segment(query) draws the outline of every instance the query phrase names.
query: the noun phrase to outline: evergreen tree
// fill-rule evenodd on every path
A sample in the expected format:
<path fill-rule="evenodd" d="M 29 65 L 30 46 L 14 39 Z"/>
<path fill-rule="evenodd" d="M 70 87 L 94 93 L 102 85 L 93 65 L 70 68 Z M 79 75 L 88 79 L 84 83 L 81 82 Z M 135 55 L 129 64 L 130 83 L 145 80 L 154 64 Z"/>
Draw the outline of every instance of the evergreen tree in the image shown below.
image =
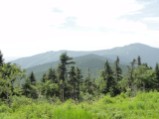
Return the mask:
<path fill-rule="evenodd" d="M 133 84 L 134 79 L 133 75 L 135 67 L 136 60 L 134 58 L 132 62 L 131 61 L 131 66 L 128 66 L 128 85 L 131 90 L 133 86 Z"/>
<path fill-rule="evenodd" d="M 48 74 L 48 79 L 52 81 L 54 83 L 58 83 L 56 73 L 54 69 L 50 68 Z"/>
<path fill-rule="evenodd" d="M 36 81 L 35 76 L 33 72 L 32 71 L 29 77 L 29 79 L 32 85 L 35 85 L 36 83 Z"/>
<path fill-rule="evenodd" d="M 98 91 L 97 90 L 98 88 L 95 82 L 95 78 L 94 80 L 91 76 L 90 69 L 88 69 L 88 73 L 86 77 L 82 80 L 79 81 L 81 81 L 80 84 L 80 99 L 83 100 L 90 100 L 94 97 L 95 97 Z"/>
<path fill-rule="evenodd" d="M 80 87 L 80 82 L 82 75 L 81 77 L 81 73 L 79 69 L 80 68 L 76 68 L 73 66 L 71 66 L 69 73 L 69 78 L 68 83 L 70 87 L 70 90 L 68 90 L 68 96 L 69 94 L 71 98 L 75 100 L 78 100 L 79 98 L 80 90 L 79 85 Z"/>
<path fill-rule="evenodd" d="M 115 72 L 114 70 L 115 79 L 117 82 L 121 80 L 122 78 L 122 70 L 119 65 L 120 61 L 119 57 L 118 56 L 115 62 Z"/>
<path fill-rule="evenodd" d="M 74 64 L 74 62 L 73 62 L 71 57 L 70 57 L 65 53 L 63 53 L 60 57 L 60 63 L 58 67 L 58 76 L 59 80 L 60 92 L 60 99 L 63 101 L 65 101 L 65 93 L 67 92 L 65 92 L 67 80 L 68 73 L 67 70 L 67 66 L 71 64 Z"/>
<path fill-rule="evenodd" d="M 156 89 L 159 90 L 159 66 L 157 62 L 155 69 L 156 82 Z"/>
<path fill-rule="evenodd" d="M 1 67 L 4 61 L 3 59 L 3 55 L 0 50 L 0 65 Z"/>
<path fill-rule="evenodd" d="M 36 79 L 33 72 L 32 71 L 29 77 L 29 79 L 28 77 L 22 87 L 23 91 L 23 95 L 27 96 L 27 97 L 35 99 L 38 98 L 38 91 L 36 85 Z"/>
<path fill-rule="evenodd" d="M 114 75 L 112 70 L 109 64 L 108 60 L 107 60 L 104 67 L 104 71 L 102 73 L 102 77 L 105 82 L 106 82 L 106 86 L 103 91 L 103 93 L 111 92 L 112 94 L 114 91 L 114 87 L 115 81 L 113 75 Z"/>
<path fill-rule="evenodd" d="M 56 97 L 59 96 L 59 86 L 56 74 L 56 71 L 53 69 L 51 68 L 49 69 L 47 74 L 45 73 L 42 78 L 41 89 L 41 94 L 47 97 L 48 98 Z"/>
<path fill-rule="evenodd" d="M 122 79 L 122 70 L 119 65 L 120 61 L 119 57 L 118 56 L 115 62 L 115 66 L 114 77 L 115 82 L 114 80 L 114 94 L 112 95 L 116 95 L 119 94 L 121 90 L 119 86 L 119 83 Z"/>
<path fill-rule="evenodd" d="M 136 93 L 138 90 L 143 91 L 148 91 L 152 89 L 152 90 L 155 89 L 155 82 L 156 84 L 155 79 L 155 75 L 154 75 L 155 73 L 151 68 L 146 65 L 142 64 L 141 65 L 137 67 L 134 69 L 134 73 L 133 76 L 134 74 L 134 79 L 133 84 L 136 88 Z"/>
<path fill-rule="evenodd" d="M 94 80 L 92 79 L 90 78 L 92 77 L 86 77 L 86 78 L 83 83 L 84 83 L 83 90 L 84 93 L 89 93 L 87 94 L 95 95 L 97 88 L 97 87 Z"/>
<path fill-rule="evenodd" d="M 79 100 L 80 96 L 80 87 L 82 80 L 83 77 L 80 69 L 77 67 L 76 70 L 76 88 L 75 86 L 76 90 L 75 98 Z"/>
<path fill-rule="evenodd" d="M 22 85 L 22 89 L 23 93 L 21 93 L 27 97 L 31 98 L 32 97 L 31 94 L 31 83 L 28 77 L 25 81 L 26 82 Z"/>
<path fill-rule="evenodd" d="M 10 106 L 11 101 L 11 97 L 14 95 L 20 95 L 20 89 L 18 81 L 19 83 L 20 81 L 24 76 L 24 72 L 18 67 L 14 64 L 7 63 L 3 63 L 3 64 L 0 69 L 0 98 L 3 100 L 7 101 L 7 102 Z"/>
<path fill-rule="evenodd" d="M 45 83 L 48 79 L 48 77 L 46 73 L 44 73 L 42 77 L 42 83 Z"/>
<path fill-rule="evenodd" d="M 75 99 L 74 95 L 75 96 L 76 89 L 75 91 L 76 85 L 76 79 L 77 81 L 76 76 L 75 67 L 73 66 L 72 65 L 69 72 L 69 76 L 68 85 L 70 86 L 70 90 L 67 91 L 69 92 L 65 95 L 70 95 L 71 98 Z"/>
<path fill-rule="evenodd" d="M 137 59 L 138 66 L 142 65 L 141 64 L 141 59 L 139 55 Z"/>

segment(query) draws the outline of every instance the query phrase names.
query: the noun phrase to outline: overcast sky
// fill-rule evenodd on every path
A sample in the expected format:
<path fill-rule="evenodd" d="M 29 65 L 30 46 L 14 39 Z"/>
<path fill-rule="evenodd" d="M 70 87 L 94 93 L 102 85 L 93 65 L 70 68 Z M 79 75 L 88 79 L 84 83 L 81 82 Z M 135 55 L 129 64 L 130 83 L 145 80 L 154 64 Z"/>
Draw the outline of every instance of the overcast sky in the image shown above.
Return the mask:
<path fill-rule="evenodd" d="M 5 57 L 17 57 L 33 55 L 42 52 L 66 49 L 67 50 L 95 50 L 106 49 L 138 42 L 139 43 L 144 43 L 155 47 L 159 47 L 159 0 L 0 0 L 0 48 L 3 53 Z"/>

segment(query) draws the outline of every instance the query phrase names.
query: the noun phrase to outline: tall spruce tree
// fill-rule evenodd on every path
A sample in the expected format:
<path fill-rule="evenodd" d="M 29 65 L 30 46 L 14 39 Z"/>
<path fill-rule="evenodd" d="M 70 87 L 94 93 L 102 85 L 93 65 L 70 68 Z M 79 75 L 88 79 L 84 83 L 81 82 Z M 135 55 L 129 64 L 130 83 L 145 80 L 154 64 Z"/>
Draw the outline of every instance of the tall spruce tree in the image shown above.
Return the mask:
<path fill-rule="evenodd" d="M 76 70 L 76 88 L 75 86 L 76 90 L 75 98 L 78 100 L 80 99 L 80 87 L 82 80 L 83 77 L 81 71 L 77 66 L 75 72 Z"/>
<path fill-rule="evenodd" d="M 75 94 L 76 90 L 75 92 L 76 88 L 75 90 L 76 86 L 76 76 L 75 67 L 73 66 L 71 66 L 70 71 L 68 73 L 69 75 L 67 84 L 69 88 L 70 89 L 68 89 L 66 94 L 68 98 L 69 98 L 75 99 L 74 95 L 75 97 Z"/>
<path fill-rule="evenodd" d="M 48 79 L 48 77 L 46 73 L 44 73 L 42 77 L 42 83 L 45 83 Z"/>
<path fill-rule="evenodd" d="M 159 89 L 159 64 L 157 62 L 155 69 L 156 82 L 156 87 L 158 91 Z"/>
<path fill-rule="evenodd" d="M 38 93 L 36 85 L 36 80 L 35 76 L 33 72 L 31 72 L 30 76 L 27 78 L 25 82 L 22 86 L 23 91 L 23 95 L 25 95 L 27 97 L 35 99 L 38 98 Z"/>
<path fill-rule="evenodd" d="M 81 77 L 81 73 L 79 69 L 80 68 L 76 68 L 73 66 L 71 66 L 69 73 L 69 78 L 68 83 L 70 86 L 70 91 L 69 89 L 70 96 L 72 99 L 77 100 L 79 99 L 80 87 L 79 89 L 80 83 L 80 82 L 82 75 Z"/>
<path fill-rule="evenodd" d="M 117 82 L 121 80 L 122 78 L 122 70 L 119 65 L 120 65 L 120 60 L 118 56 L 115 62 L 115 72 L 114 70 L 115 79 Z"/>
<path fill-rule="evenodd" d="M 132 89 L 134 80 L 133 73 L 134 75 L 135 66 L 136 60 L 134 58 L 132 62 L 131 61 L 131 66 L 128 66 L 128 85 L 130 89 Z"/>
<path fill-rule="evenodd" d="M 71 60 L 74 59 L 70 57 L 66 54 L 68 53 L 63 53 L 60 57 L 60 62 L 58 68 L 58 76 L 59 80 L 60 94 L 60 99 L 63 101 L 65 101 L 65 92 L 66 94 L 65 90 L 67 82 L 68 73 L 67 68 L 68 65 L 74 64 L 75 63 Z"/>
<path fill-rule="evenodd" d="M 48 78 L 51 82 L 56 83 L 58 83 L 57 79 L 56 72 L 54 69 L 50 68 L 48 74 Z"/>
<path fill-rule="evenodd" d="M 35 85 L 36 83 L 36 81 L 35 76 L 33 72 L 32 71 L 29 77 L 29 79 L 32 85 Z"/>
<path fill-rule="evenodd" d="M 113 92 L 114 88 L 115 81 L 113 75 L 114 75 L 109 63 L 108 60 L 107 60 L 104 66 L 104 69 L 102 73 L 102 77 L 106 84 L 106 86 L 104 90 L 103 89 L 103 93 Z"/>
<path fill-rule="evenodd" d="M 3 58 L 3 55 L 1 51 L 0 52 L 0 65 L 1 67 L 4 61 Z"/>
<path fill-rule="evenodd" d="M 115 66 L 114 75 L 114 89 L 113 94 L 114 96 L 120 93 L 121 91 L 121 87 L 120 89 L 119 83 L 122 79 L 122 70 L 119 65 L 120 65 L 120 60 L 118 56 L 115 62 Z"/>
<path fill-rule="evenodd" d="M 139 55 L 137 59 L 138 66 L 142 65 L 141 64 L 141 57 Z"/>

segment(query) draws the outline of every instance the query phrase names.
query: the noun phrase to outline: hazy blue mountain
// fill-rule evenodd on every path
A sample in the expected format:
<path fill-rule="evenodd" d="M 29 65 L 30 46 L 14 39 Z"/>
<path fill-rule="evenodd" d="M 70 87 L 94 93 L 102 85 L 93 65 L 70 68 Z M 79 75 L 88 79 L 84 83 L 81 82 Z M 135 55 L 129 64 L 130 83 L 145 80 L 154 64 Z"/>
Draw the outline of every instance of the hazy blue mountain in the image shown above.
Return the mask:
<path fill-rule="evenodd" d="M 133 44 L 122 47 L 119 47 L 107 50 L 91 51 L 66 51 L 64 50 L 55 52 L 53 51 L 48 52 L 36 55 L 29 57 L 21 58 L 17 60 L 12 61 L 12 63 L 15 63 L 23 67 L 23 68 L 27 68 L 35 66 L 40 65 L 47 63 L 54 62 L 58 60 L 61 53 L 66 52 L 67 52 L 68 55 L 74 58 L 77 57 L 84 56 L 89 54 L 93 54 L 108 58 L 109 60 L 110 58 L 113 62 L 115 60 L 117 56 L 119 56 L 122 63 L 130 63 L 132 59 L 138 57 L 136 56 L 141 56 L 143 62 L 147 62 L 149 65 L 154 66 L 159 60 L 159 50 L 158 48 L 154 48 L 143 44 L 135 43 L 137 44 Z"/>
<path fill-rule="evenodd" d="M 22 58 L 11 62 L 14 63 L 15 63 L 21 66 L 26 69 L 27 69 L 28 74 L 31 71 L 35 71 L 36 74 L 40 74 L 41 75 L 51 67 L 55 68 L 56 67 L 58 63 L 59 57 L 63 52 L 67 52 L 68 55 L 74 58 L 78 67 L 80 67 L 85 75 L 88 74 L 89 70 L 91 72 L 98 72 L 96 73 L 91 73 L 94 75 L 93 77 L 98 74 L 103 67 L 104 63 L 105 63 L 106 59 L 110 59 L 108 60 L 113 63 L 118 55 L 119 57 L 122 65 L 128 65 L 133 59 L 138 57 L 139 55 L 141 58 L 142 62 L 146 62 L 147 63 L 151 66 L 154 67 L 157 61 L 158 63 L 159 61 L 159 50 L 158 48 L 154 48 L 143 44 L 135 43 L 137 44 L 133 44 L 122 47 L 119 47 L 107 50 L 91 51 L 67 51 L 63 51 L 65 50 L 55 52 L 53 51 L 48 52 L 36 55 L 30 57 Z"/>
<path fill-rule="evenodd" d="M 89 75 L 87 74 L 90 73 L 92 77 L 98 77 L 98 76 L 100 73 L 101 69 L 103 69 L 105 61 L 106 61 L 106 58 L 104 57 L 93 54 L 87 54 L 89 55 L 81 56 L 74 58 L 75 63 L 76 62 L 75 66 L 77 66 L 82 70 L 82 74 L 85 76 Z M 28 68 L 29 69 L 26 69 L 28 74 L 32 72 L 30 71 L 34 71 L 34 72 L 37 77 L 37 78 L 41 78 L 44 73 L 48 71 L 49 68 L 57 68 L 59 61 L 55 61 L 57 62 L 53 62 L 40 65 Z"/>
<path fill-rule="evenodd" d="M 21 58 L 10 62 L 15 63 L 19 65 L 23 68 L 27 68 L 35 66 L 40 65 L 47 63 L 54 62 L 58 60 L 60 55 L 64 52 L 67 52 L 68 55 L 72 57 L 77 57 L 89 54 L 89 52 L 72 51 L 60 50 L 62 51 L 56 51 L 58 52 L 52 51 L 48 51 L 50 52 L 43 53 L 28 57 Z"/>
<path fill-rule="evenodd" d="M 138 57 L 139 55 L 141 58 L 142 62 L 145 62 L 149 64 L 150 66 L 154 67 L 157 62 L 159 62 L 159 48 L 155 48 L 145 45 L 137 43 L 135 44 L 133 44 L 122 47 L 120 47 L 108 50 L 106 52 L 104 55 L 104 56 L 108 56 L 109 58 L 113 60 L 117 58 L 115 57 L 118 56 L 120 57 L 120 61 L 123 63 L 127 63 L 126 64 L 131 62 L 132 60 L 133 59 Z"/>

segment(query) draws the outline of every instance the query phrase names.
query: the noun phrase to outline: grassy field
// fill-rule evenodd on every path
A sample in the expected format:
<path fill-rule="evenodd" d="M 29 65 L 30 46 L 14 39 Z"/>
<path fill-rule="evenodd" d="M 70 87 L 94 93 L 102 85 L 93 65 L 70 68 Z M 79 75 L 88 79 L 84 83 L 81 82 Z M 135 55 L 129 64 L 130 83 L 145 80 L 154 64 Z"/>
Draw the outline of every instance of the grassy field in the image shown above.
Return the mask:
<path fill-rule="evenodd" d="M 157 119 L 159 116 L 159 93 L 157 92 L 150 92 L 148 93 L 138 93 L 136 97 L 127 97 L 126 94 L 122 94 L 119 96 L 113 98 L 109 96 L 105 96 L 100 98 L 100 99 L 94 101 L 84 102 L 78 103 L 71 100 L 66 101 L 65 103 L 61 103 L 60 101 L 56 101 L 56 103 L 50 103 L 46 101 L 40 99 L 35 101 L 32 100 L 24 97 L 14 97 L 14 100 L 10 108 L 5 104 L 1 103 L 0 110 L 0 119 Z"/>

